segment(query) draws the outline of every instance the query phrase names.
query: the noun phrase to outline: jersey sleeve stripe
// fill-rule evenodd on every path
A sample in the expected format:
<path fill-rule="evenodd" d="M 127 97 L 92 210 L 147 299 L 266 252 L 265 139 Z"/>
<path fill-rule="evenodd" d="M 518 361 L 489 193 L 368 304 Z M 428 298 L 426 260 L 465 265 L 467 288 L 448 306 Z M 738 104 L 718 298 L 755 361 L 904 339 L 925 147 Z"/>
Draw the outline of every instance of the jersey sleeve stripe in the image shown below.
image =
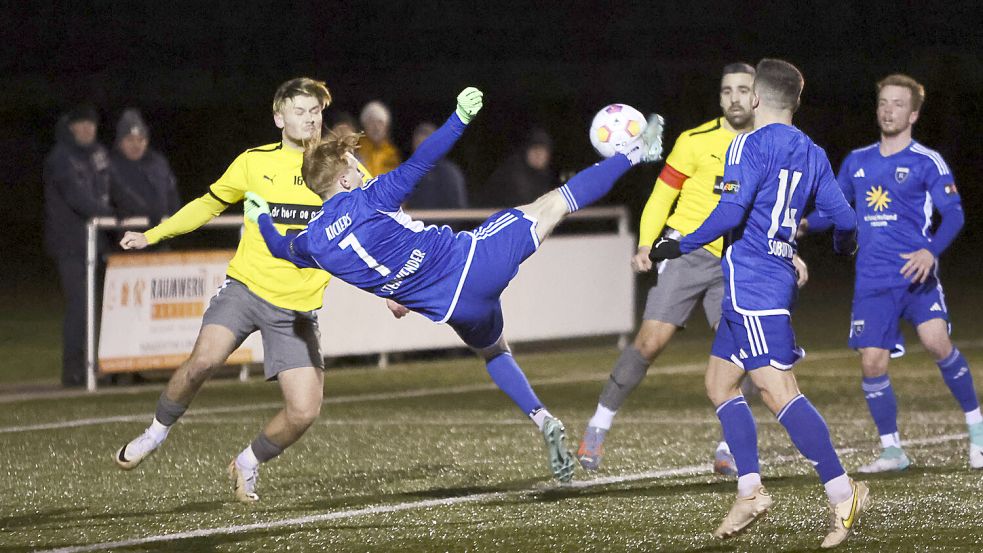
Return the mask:
<path fill-rule="evenodd" d="M 945 175 L 950 174 L 949 168 L 939 153 L 924 147 L 917 144 L 912 146 L 911 150 L 915 152 L 930 158 L 936 166 L 940 175 Z"/>
<path fill-rule="evenodd" d="M 662 180 L 666 184 L 672 188 L 679 190 L 682 188 L 683 184 L 689 177 L 685 174 L 679 171 L 667 163 L 665 165 L 658 178 Z"/>
<path fill-rule="evenodd" d="M 224 200 L 218 196 L 209 188 L 208 192 L 210 196 L 214 197 L 213 198 L 221 203 L 226 206 L 231 206 L 232 204 Z"/>

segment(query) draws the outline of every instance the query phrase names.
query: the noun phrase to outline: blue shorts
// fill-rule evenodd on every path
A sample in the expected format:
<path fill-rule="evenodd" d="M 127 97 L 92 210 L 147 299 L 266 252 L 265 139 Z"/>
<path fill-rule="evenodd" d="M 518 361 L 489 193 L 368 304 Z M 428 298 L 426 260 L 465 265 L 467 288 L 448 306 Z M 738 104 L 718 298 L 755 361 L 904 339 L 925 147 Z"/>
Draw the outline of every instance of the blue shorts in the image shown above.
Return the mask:
<path fill-rule="evenodd" d="M 849 347 L 855 349 L 871 347 L 890 350 L 896 356 L 904 351 L 904 342 L 900 327 L 900 320 L 904 319 L 916 327 L 922 323 L 932 319 L 942 319 L 949 323 L 949 317 L 942 288 L 938 280 L 934 277 L 921 284 L 915 284 L 905 288 L 889 288 L 866 290 L 855 290 L 852 307 Z"/>
<path fill-rule="evenodd" d="M 737 313 L 725 304 L 723 312 L 711 350 L 712 355 L 730 361 L 747 371 L 766 366 L 771 366 L 780 370 L 790 370 L 797 361 L 805 356 L 805 352 L 797 346 L 789 315 L 748 316 Z"/>
<path fill-rule="evenodd" d="M 454 304 L 448 323 L 469 347 L 478 349 L 485 348 L 497 342 L 503 334 L 504 321 L 499 297 L 517 273 L 521 263 L 537 250 L 539 242 L 536 232 L 536 220 L 514 208 L 501 211 L 491 216 L 480 226 L 473 231 L 474 248 L 468 264 L 468 272 Z"/>

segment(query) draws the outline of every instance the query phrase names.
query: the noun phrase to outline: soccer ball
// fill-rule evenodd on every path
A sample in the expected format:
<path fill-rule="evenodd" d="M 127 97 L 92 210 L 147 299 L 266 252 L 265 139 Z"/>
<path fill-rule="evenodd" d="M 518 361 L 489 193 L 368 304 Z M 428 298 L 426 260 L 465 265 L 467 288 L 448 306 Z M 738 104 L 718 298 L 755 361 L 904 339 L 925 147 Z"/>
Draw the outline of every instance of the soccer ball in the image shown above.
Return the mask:
<path fill-rule="evenodd" d="M 636 109 L 626 104 L 615 104 L 607 105 L 594 116 L 590 129 L 590 140 L 596 151 L 603 157 L 607 158 L 619 153 L 624 153 L 627 145 L 640 136 L 647 126 L 647 122 L 644 116 Z"/>

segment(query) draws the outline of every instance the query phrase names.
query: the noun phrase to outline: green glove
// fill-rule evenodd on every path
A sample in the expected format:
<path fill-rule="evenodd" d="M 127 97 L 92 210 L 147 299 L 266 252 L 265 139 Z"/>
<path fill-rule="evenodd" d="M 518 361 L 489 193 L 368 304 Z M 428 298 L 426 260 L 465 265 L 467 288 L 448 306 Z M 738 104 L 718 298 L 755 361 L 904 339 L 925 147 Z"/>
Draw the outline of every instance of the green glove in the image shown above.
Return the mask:
<path fill-rule="evenodd" d="M 244 206 L 244 213 L 246 218 L 255 223 L 257 223 L 260 215 L 265 214 L 270 214 L 270 209 L 268 204 L 260 195 L 250 191 L 247 191 L 245 195 Z"/>
<path fill-rule="evenodd" d="M 457 97 L 457 102 L 456 113 L 463 123 L 468 124 L 480 110 L 483 104 L 482 101 L 483 93 L 475 87 L 467 87 Z"/>

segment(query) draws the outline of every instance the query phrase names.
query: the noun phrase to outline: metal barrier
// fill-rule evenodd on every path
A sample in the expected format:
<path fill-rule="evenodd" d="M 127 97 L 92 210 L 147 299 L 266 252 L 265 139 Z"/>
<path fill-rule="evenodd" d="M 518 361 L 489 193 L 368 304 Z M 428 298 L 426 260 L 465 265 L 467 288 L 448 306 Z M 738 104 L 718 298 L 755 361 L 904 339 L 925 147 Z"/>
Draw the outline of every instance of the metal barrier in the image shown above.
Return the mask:
<path fill-rule="evenodd" d="M 87 226 L 86 271 L 86 304 L 87 308 L 86 327 L 85 359 L 87 378 L 86 382 L 87 390 L 94 391 L 97 386 L 96 358 L 97 354 L 96 333 L 96 294 L 97 240 L 98 233 L 103 230 L 125 230 L 146 228 L 149 223 L 146 217 L 119 220 L 115 218 L 102 217 L 90 219 Z M 623 206 L 590 208 L 571 214 L 567 219 L 575 221 L 600 221 L 607 220 L 616 222 L 616 236 L 626 239 L 631 238 L 628 222 L 628 210 Z M 416 220 L 435 221 L 446 223 L 460 221 L 481 221 L 498 211 L 494 209 L 468 209 L 464 210 L 416 210 L 407 212 Z M 243 226 L 242 215 L 222 215 L 214 218 L 203 226 L 214 228 L 235 228 Z M 380 363 L 384 363 L 385 352 L 380 352 Z M 624 336 L 620 336 L 620 341 L 624 342 Z"/>

